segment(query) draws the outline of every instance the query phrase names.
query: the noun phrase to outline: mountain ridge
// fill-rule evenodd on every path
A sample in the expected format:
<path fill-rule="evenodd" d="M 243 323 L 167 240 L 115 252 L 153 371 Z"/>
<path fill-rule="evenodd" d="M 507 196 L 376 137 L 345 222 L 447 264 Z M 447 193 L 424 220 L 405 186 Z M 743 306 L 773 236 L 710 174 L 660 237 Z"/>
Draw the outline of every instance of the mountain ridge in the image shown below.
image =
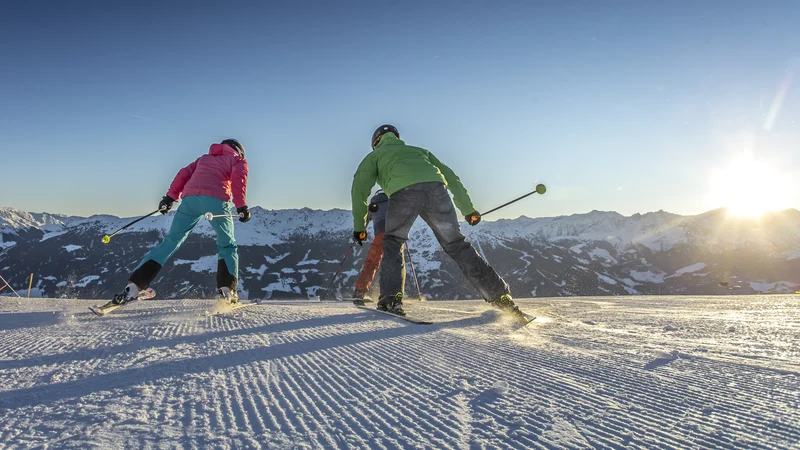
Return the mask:
<path fill-rule="evenodd" d="M 508 282 L 516 296 L 534 296 L 670 294 L 712 294 L 777 292 L 793 292 L 800 279 L 800 211 L 791 208 L 756 219 L 730 217 L 721 208 L 689 217 L 661 211 L 625 216 L 613 211 L 599 211 L 552 217 L 488 220 L 473 228 L 462 224 L 463 232 Z M 0 270 L 7 279 L 20 280 L 35 272 L 37 294 L 51 296 L 109 297 L 148 251 L 164 237 L 171 222 L 171 214 L 150 216 L 114 237 L 108 245 L 101 245 L 99 239 L 135 219 L 102 214 L 85 217 L 46 213 L 31 213 L 6 207 L 0 209 Z M 236 238 L 241 250 L 240 285 L 243 295 L 261 298 L 313 298 L 323 293 L 350 244 L 351 222 L 350 210 L 339 209 L 323 210 L 307 208 L 270 210 L 254 206 L 252 221 L 236 224 Z M 161 296 L 214 295 L 213 272 L 216 251 L 211 226 L 203 219 L 156 281 Z M 433 298 L 472 298 L 475 294 L 452 261 L 444 254 L 430 229 L 419 219 L 411 231 L 409 245 L 424 295 Z M 368 247 L 356 246 L 329 295 L 349 295 Z"/>

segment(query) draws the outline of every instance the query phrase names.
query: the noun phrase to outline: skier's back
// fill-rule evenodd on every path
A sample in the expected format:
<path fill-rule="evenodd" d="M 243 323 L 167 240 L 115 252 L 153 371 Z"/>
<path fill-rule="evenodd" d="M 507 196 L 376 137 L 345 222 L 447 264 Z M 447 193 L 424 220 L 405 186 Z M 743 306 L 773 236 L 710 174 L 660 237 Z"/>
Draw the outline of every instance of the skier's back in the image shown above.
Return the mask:
<path fill-rule="evenodd" d="M 507 284 L 476 251 L 461 232 L 453 202 L 473 227 L 480 222 L 480 215 L 474 207 L 465 188 L 454 172 L 426 149 L 407 145 L 400 139 L 398 130 L 389 124 L 380 127 L 373 133 L 372 142 L 373 151 L 363 159 L 355 174 L 351 191 L 354 223 L 354 239 L 360 242 L 364 239 L 367 217 L 367 205 L 365 200 L 376 181 L 389 197 L 388 211 L 381 266 L 379 309 L 403 315 L 402 301 L 405 277 L 403 249 L 411 227 L 419 215 L 431 228 L 444 251 L 454 259 L 464 274 L 486 301 L 517 316 L 522 315 L 514 304 Z M 453 201 L 449 197 L 448 188 L 453 194 Z"/>

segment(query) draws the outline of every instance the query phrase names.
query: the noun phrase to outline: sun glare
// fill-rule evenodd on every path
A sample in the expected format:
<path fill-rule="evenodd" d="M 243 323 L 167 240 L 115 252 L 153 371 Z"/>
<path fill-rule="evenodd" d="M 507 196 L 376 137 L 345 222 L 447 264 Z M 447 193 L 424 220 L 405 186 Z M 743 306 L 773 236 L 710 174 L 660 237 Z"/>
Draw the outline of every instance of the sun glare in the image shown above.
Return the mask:
<path fill-rule="evenodd" d="M 745 153 L 732 160 L 727 166 L 712 169 L 709 178 L 710 191 L 709 198 L 710 204 L 713 208 L 726 207 L 731 215 L 751 217 L 758 217 L 767 212 L 782 210 L 789 208 L 791 199 L 789 177 L 781 172 L 778 168 L 756 158 L 750 153 Z"/>

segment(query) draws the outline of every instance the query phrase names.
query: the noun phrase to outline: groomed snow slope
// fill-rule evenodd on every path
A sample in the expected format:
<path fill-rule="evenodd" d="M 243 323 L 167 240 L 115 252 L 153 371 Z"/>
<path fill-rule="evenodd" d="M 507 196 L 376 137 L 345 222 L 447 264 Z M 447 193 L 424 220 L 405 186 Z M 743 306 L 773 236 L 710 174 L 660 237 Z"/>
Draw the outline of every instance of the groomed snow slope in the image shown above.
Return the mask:
<path fill-rule="evenodd" d="M 434 319 L 435 325 L 414 325 L 342 304 L 287 302 L 253 306 L 226 315 L 200 317 L 213 303 L 208 300 L 141 301 L 100 319 L 87 312 L 90 300 L 0 299 L 0 447 L 99 448 L 537 448 L 798 448 L 800 437 L 800 296 L 744 296 L 528 299 L 518 303 L 541 318 L 520 330 L 478 301 L 407 303 L 409 314 Z"/>

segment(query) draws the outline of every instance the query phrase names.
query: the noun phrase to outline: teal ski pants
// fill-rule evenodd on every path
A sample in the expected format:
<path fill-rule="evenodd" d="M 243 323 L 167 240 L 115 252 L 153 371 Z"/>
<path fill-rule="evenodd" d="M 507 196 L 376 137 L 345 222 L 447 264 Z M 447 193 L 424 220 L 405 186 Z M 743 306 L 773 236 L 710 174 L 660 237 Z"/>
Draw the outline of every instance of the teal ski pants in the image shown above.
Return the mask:
<path fill-rule="evenodd" d="M 209 196 L 190 196 L 182 199 L 173 219 L 168 235 L 163 242 L 148 253 L 142 260 L 137 268 L 141 267 L 147 260 L 153 260 L 163 266 L 168 259 L 173 255 L 186 239 L 191 231 L 208 211 L 215 215 L 230 215 L 233 208 L 232 203 Z M 228 269 L 234 278 L 238 278 L 238 248 L 234 238 L 234 223 L 232 217 L 217 217 L 209 221 L 216 234 L 216 241 L 218 249 L 218 259 L 224 259 Z"/>

